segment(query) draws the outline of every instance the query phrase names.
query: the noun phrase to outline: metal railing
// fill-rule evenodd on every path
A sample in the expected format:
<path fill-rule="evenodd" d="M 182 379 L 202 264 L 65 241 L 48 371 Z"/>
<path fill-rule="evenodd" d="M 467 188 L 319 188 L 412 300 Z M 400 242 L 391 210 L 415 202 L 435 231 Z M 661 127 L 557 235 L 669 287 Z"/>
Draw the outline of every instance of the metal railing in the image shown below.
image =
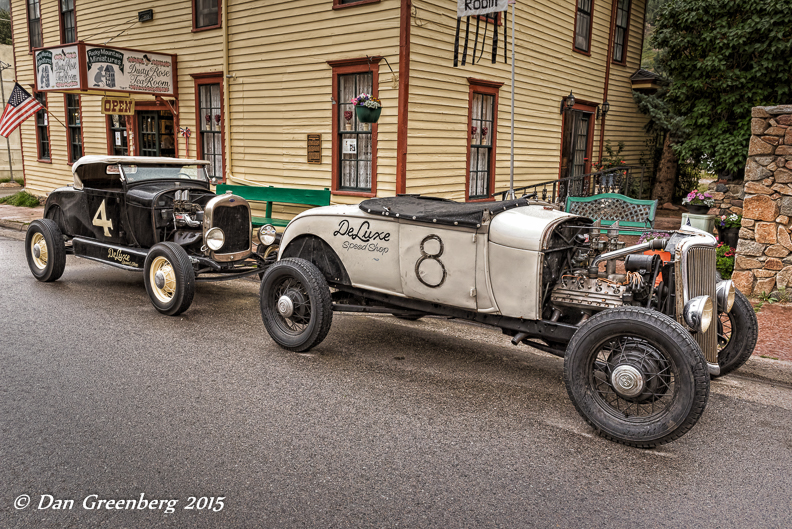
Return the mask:
<path fill-rule="evenodd" d="M 651 193 L 650 182 L 646 179 L 645 166 L 633 166 L 625 165 L 610 168 L 596 172 L 539 183 L 521 187 L 514 190 L 516 196 L 528 195 L 536 192 L 537 198 L 549 202 L 560 204 L 565 204 L 567 196 L 585 197 L 603 193 L 617 193 L 639 199 L 647 198 Z M 500 200 L 505 200 L 508 190 L 494 192 L 493 197 L 500 196 Z"/>

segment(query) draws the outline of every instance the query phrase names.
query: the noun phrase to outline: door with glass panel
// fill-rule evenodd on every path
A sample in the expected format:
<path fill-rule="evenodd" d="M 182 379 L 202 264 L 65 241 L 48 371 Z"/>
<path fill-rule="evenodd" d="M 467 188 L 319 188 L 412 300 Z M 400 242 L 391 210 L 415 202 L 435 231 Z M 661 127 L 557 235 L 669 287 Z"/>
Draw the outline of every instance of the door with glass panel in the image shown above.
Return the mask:
<path fill-rule="evenodd" d="M 373 77 L 371 72 L 338 75 L 339 91 L 339 113 L 338 142 L 340 170 L 339 190 L 349 191 L 372 192 L 372 124 L 359 122 L 352 104 L 351 99 L 363 93 L 372 94 Z"/>

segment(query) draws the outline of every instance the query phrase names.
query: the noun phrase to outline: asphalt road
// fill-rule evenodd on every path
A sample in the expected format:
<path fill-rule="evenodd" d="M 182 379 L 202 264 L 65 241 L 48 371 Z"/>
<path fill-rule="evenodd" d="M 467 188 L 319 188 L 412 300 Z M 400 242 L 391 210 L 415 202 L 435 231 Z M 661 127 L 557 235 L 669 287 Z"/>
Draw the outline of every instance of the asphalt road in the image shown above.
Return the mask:
<path fill-rule="evenodd" d="M 28 271 L 21 242 L 2 233 L 0 246 L 0 527 L 412 527 L 625 527 L 789 527 L 792 516 L 792 389 L 786 384 L 761 383 L 740 377 L 713 382 L 709 404 L 700 422 L 682 439 L 653 451 L 628 448 L 597 437 L 577 414 L 564 389 L 561 359 L 510 344 L 498 331 L 433 318 L 409 324 L 388 316 L 336 315 L 328 339 L 311 354 L 291 354 L 272 345 L 259 320 L 257 283 L 243 280 L 199 286 L 193 306 L 179 318 L 164 317 L 152 309 L 141 276 L 70 257 L 62 280 L 48 284 L 36 282 Z M 136 500 L 137 509 L 108 511 L 98 500 Z M 220 512 L 207 509 L 204 498 L 224 497 Z M 152 509 L 139 509 L 143 501 L 178 500 Z"/>

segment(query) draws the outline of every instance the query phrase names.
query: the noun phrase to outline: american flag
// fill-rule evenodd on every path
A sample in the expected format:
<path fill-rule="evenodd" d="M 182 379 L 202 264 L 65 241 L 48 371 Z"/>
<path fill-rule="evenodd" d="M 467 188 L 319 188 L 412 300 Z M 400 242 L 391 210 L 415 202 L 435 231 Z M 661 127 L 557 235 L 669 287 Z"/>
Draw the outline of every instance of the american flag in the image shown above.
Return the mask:
<path fill-rule="evenodd" d="M 7 137 L 24 121 L 33 115 L 38 111 L 45 108 L 16 82 L 8 102 L 0 119 L 0 135 Z"/>

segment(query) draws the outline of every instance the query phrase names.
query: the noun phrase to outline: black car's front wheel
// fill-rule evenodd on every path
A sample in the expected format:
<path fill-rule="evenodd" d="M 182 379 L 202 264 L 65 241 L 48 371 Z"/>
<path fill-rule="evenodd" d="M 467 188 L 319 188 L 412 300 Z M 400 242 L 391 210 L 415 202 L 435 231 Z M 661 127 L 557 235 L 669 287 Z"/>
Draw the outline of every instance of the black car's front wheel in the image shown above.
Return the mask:
<path fill-rule="evenodd" d="M 153 246 L 147 255 L 144 267 L 144 281 L 147 292 L 155 309 L 164 314 L 174 316 L 180 314 L 188 309 L 192 302 L 195 290 L 195 273 L 189 258 L 185 250 L 177 244 L 172 242 L 162 242 Z"/>
<path fill-rule="evenodd" d="M 709 395 L 709 378 L 705 360 L 698 345 L 680 324 L 663 314 L 639 307 L 623 307 L 600 312 L 581 325 L 568 345 L 564 366 L 564 377 L 568 393 L 578 412 L 604 437 L 631 446 L 649 448 L 675 440 L 692 428 L 704 410 Z"/>
<path fill-rule="evenodd" d="M 25 242 L 26 257 L 30 270 L 36 279 L 43 282 L 57 281 L 64 272 L 66 260 L 65 246 L 61 230 L 56 222 L 50 219 L 41 219 L 32 221 L 27 231 Z"/>
<path fill-rule="evenodd" d="M 272 264 L 265 273 L 260 286 L 260 306 L 263 323 L 269 334 L 276 343 L 285 349 L 297 352 L 307 351 L 322 342 L 328 333 L 332 322 L 332 304 L 328 285 L 320 270 L 309 261 L 298 258 L 287 258 Z"/>

